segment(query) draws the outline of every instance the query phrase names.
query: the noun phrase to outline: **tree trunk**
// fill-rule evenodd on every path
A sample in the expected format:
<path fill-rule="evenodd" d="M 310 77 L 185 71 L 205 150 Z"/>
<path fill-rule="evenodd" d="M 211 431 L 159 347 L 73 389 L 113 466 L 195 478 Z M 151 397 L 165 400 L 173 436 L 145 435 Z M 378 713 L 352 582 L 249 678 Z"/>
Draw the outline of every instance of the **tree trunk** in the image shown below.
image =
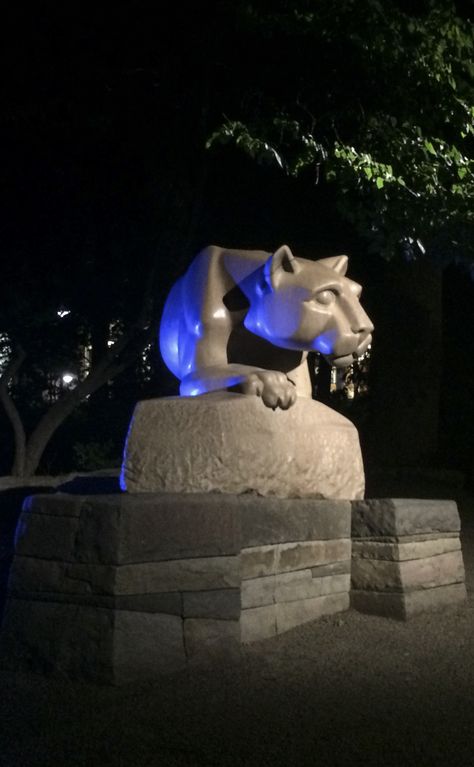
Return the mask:
<path fill-rule="evenodd" d="M 11 423 L 14 435 L 14 459 L 12 469 L 13 476 L 23 476 L 25 471 L 26 449 L 26 437 L 21 418 L 14 401 L 9 391 L 9 386 L 12 380 L 18 372 L 26 357 L 26 353 L 21 346 L 18 346 L 0 379 L 0 400 Z"/>
<path fill-rule="evenodd" d="M 143 314 L 129 331 L 123 334 L 111 348 L 106 350 L 102 358 L 96 361 L 96 365 L 85 379 L 78 384 L 76 388 L 66 393 L 50 407 L 40 420 L 27 440 L 21 418 L 8 390 L 8 383 L 16 373 L 26 356 L 23 351 L 13 357 L 0 380 L 0 399 L 13 426 L 15 438 L 15 455 L 12 472 L 16 476 L 24 477 L 31 476 L 35 473 L 47 444 L 58 428 L 85 398 L 95 392 L 122 372 L 134 362 L 139 354 L 155 335 L 155 329 L 153 325 L 144 328 L 144 316 L 148 311 L 148 297 L 145 295 Z"/>
<path fill-rule="evenodd" d="M 54 433 L 63 422 L 75 409 L 83 398 L 79 393 L 76 397 L 72 396 L 78 391 L 78 387 L 53 405 L 41 419 L 28 439 L 26 445 L 25 458 L 22 476 L 32 476 L 36 471 L 46 446 Z"/>

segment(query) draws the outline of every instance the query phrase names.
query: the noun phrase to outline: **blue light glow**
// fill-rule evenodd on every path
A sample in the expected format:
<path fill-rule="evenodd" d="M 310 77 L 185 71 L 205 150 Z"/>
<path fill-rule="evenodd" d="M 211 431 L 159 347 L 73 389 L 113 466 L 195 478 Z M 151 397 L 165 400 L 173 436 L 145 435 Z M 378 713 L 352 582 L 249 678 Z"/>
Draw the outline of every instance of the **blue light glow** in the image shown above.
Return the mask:
<path fill-rule="evenodd" d="M 134 423 L 135 418 L 133 414 L 130 422 L 124 446 L 122 462 L 119 480 L 120 489 L 124 492 L 126 492 L 127 488 L 125 472 L 125 458 L 127 454 L 127 445 Z"/>
<path fill-rule="evenodd" d="M 25 517 L 25 511 L 26 511 L 25 507 L 23 513 L 20 515 L 15 532 L 14 538 L 14 542 L 15 550 L 17 550 L 19 544 L 27 529 L 27 523 Z"/>
<path fill-rule="evenodd" d="M 212 391 L 218 391 L 238 385 L 244 380 L 244 376 L 240 375 L 239 376 L 227 377 L 206 378 L 189 380 L 184 379 L 181 383 L 180 388 L 180 395 L 185 396 L 194 397 Z"/>
<path fill-rule="evenodd" d="M 337 340 L 337 330 L 330 330 L 320 335 L 314 340 L 313 344 L 313 348 L 317 351 L 324 355 L 329 355 L 333 353 L 336 340 Z"/>

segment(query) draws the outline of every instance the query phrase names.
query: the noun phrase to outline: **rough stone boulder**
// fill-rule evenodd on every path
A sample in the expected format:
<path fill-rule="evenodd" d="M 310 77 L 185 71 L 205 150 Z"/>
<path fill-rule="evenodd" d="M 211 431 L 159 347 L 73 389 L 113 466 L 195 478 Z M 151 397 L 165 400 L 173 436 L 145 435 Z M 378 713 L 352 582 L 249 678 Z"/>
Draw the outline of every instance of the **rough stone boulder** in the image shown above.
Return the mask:
<path fill-rule="evenodd" d="M 294 497 L 314 497 L 336 499 L 361 499 L 364 493 L 364 472 L 357 430 L 350 421 L 335 411 L 314 400 L 300 397 L 290 410 L 270 409 L 256 396 L 220 392 L 196 397 L 173 397 L 141 401 L 136 406 L 126 443 L 121 478 L 122 489 L 132 493 L 155 492 L 220 492 L 237 494 L 254 492 L 263 496 Z"/>

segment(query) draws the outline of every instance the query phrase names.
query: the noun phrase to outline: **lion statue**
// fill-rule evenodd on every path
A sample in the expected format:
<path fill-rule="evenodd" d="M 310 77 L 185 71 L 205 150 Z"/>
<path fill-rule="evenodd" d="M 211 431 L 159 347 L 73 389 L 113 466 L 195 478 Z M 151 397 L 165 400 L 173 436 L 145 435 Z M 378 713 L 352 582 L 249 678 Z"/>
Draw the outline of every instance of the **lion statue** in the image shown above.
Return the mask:
<path fill-rule="evenodd" d="M 331 365 L 347 367 L 367 350 L 372 338 L 373 325 L 359 301 L 362 287 L 345 276 L 349 259 L 344 255 L 312 261 L 294 256 L 287 245 L 282 245 L 273 254 L 261 251 L 235 250 L 214 246 L 207 247 L 196 256 L 184 276 L 175 283 L 166 301 L 160 325 L 160 349 L 166 365 L 180 381 L 180 395 L 192 396 L 219 390 L 230 390 L 259 396 L 267 407 L 289 409 L 298 397 L 311 397 L 312 392 L 307 359 L 309 351 L 320 352 Z"/>

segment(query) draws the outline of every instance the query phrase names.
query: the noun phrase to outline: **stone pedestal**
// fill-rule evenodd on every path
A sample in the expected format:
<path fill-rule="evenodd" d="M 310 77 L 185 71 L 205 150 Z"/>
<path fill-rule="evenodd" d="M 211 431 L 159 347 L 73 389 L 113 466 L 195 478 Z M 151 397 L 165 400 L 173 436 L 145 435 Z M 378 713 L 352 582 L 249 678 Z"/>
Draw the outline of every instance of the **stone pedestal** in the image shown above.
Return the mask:
<path fill-rule="evenodd" d="M 62 494 L 28 497 L 17 529 L 16 552 L 10 576 L 9 592 L 1 638 L 1 655 L 10 668 L 58 671 L 68 676 L 118 684 L 151 679 L 194 663 L 236 656 L 241 643 L 275 635 L 307 621 L 349 608 L 350 532 L 350 503 L 345 501 L 263 498 L 251 495 L 165 494 L 74 496 Z"/>
<path fill-rule="evenodd" d="M 465 576 L 460 540 L 460 520 L 455 502 L 439 500 L 380 499 L 354 502 L 352 517 L 352 580 L 351 605 L 359 611 L 401 619 L 406 619 L 419 612 L 458 603 L 466 599 Z"/>
<path fill-rule="evenodd" d="M 364 498 L 364 472 L 357 430 L 350 421 L 332 409 L 311 399 L 301 398 L 288 411 L 268 409 L 257 396 L 220 392 L 196 397 L 174 397 L 138 402 L 133 416 L 126 444 L 121 479 L 122 488 L 130 493 L 153 492 L 176 492 L 180 493 L 217 492 L 237 494 L 253 491 L 263 496 L 351 499 Z"/>
<path fill-rule="evenodd" d="M 352 503 L 352 547 L 351 542 L 351 502 L 338 500 L 264 498 L 252 495 L 156 493 L 152 494 L 76 496 L 60 494 L 28 497 L 17 528 L 16 547 L 0 644 L 2 659 L 9 668 L 59 672 L 68 676 L 115 684 L 152 679 L 199 662 L 236 658 L 241 644 L 270 637 L 317 618 L 353 607 L 360 611 L 404 619 L 418 612 L 457 603 L 465 599 L 464 569 L 459 539 L 459 518 L 455 502 L 394 499 L 359 501 Z"/>

